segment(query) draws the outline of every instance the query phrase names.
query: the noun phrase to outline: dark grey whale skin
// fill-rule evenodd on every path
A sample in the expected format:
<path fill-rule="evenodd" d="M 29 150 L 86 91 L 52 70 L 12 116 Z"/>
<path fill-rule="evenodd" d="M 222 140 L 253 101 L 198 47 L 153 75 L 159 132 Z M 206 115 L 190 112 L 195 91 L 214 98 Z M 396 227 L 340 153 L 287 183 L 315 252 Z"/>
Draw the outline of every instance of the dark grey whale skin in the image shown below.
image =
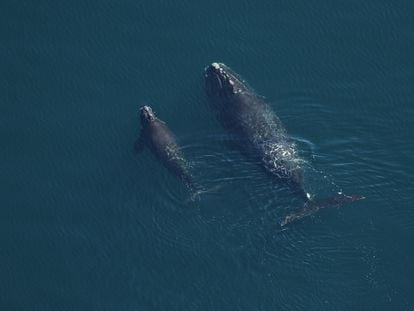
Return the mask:
<path fill-rule="evenodd" d="M 139 153 L 146 147 L 148 147 L 158 160 L 172 173 L 184 182 L 186 186 L 192 190 L 195 188 L 191 177 L 189 164 L 186 160 L 178 144 L 175 136 L 173 133 L 163 121 L 157 118 L 151 107 L 147 106 L 140 107 L 141 129 L 140 135 L 134 146 L 136 152 Z"/>
<path fill-rule="evenodd" d="M 231 133 L 242 153 L 256 161 L 269 173 L 282 179 L 297 193 L 306 198 L 306 193 L 303 189 L 303 183 L 302 170 L 296 148 L 288 136 L 282 123 L 266 102 L 263 97 L 259 96 L 227 66 L 221 63 L 214 63 L 206 68 L 205 73 L 206 90 L 211 103 L 216 110 L 218 119 L 224 128 Z"/>
<path fill-rule="evenodd" d="M 319 201 L 311 201 L 303 186 L 303 172 L 301 166 L 301 160 L 298 155 L 295 144 L 290 139 L 282 123 L 266 102 L 264 98 L 258 95 L 230 68 L 222 63 L 213 63 L 205 68 L 204 74 L 206 91 L 210 101 L 216 112 L 219 121 L 226 130 L 231 133 L 242 153 L 258 163 L 269 173 L 276 176 L 288 185 L 298 195 L 305 201 L 302 209 L 287 216 L 282 222 L 282 226 L 290 222 L 312 214 L 322 208 L 334 206 L 348 202 L 354 201 L 364 198 L 360 196 L 343 196 L 336 198 L 330 198 Z"/>

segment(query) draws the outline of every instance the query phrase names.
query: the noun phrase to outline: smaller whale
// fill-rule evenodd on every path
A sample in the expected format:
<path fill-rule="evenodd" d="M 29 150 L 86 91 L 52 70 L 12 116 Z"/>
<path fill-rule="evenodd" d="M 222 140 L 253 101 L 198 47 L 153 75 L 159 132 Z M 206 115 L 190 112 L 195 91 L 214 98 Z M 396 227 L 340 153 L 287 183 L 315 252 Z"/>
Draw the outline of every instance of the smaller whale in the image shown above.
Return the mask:
<path fill-rule="evenodd" d="M 150 149 L 157 159 L 161 161 L 166 168 L 176 176 L 181 179 L 186 186 L 192 191 L 194 190 L 194 184 L 191 177 L 189 164 L 186 160 L 178 144 L 175 136 L 171 130 L 167 126 L 165 122 L 157 118 L 151 107 L 147 106 L 140 107 L 141 131 L 139 137 L 135 143 L 134 148 L 137 153 L 140 153 L 146 146 Z"/>

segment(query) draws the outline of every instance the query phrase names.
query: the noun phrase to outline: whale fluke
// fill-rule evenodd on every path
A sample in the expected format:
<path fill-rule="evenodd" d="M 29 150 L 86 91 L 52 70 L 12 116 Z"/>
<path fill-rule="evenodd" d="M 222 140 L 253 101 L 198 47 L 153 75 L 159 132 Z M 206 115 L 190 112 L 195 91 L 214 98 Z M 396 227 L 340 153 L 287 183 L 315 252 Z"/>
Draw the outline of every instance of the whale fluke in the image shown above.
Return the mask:
<path fill-rule="evenodd" d="M 305 203 L 303 208 L 300 210 L 287 215 L 281 223 L 282 227 L 290 223 L 298 220 L 310 215 L 314 214 L 321 209 L 327 208 L 334 207 L 347 203 L 365 199 L 365 197 L 360 195 L 343 195 L 345 196 L 332 197 L 324 199 L 314 201 L 310 200 Z"/>

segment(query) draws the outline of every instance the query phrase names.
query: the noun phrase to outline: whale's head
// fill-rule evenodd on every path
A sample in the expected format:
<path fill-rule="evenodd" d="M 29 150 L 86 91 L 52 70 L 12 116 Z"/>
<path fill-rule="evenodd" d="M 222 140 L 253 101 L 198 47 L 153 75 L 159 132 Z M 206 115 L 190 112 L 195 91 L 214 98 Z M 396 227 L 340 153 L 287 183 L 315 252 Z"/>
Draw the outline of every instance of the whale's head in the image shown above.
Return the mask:
<path fill-rule="evenodd" d="M 156 118 L 155 114 L 150 106 L 144 106 L 140 108 L 140 114 L 141 122 L 143 125 L 151 122 L 155 120 Z"/>
<path fill-rule="evenodd" d="M 247 88 L 243 80 L 234 71 L 224 64 L 222 63 L 213 62 L 213 63 L 205 68 L 205 72 L 204 74 L 207 94 L 212 97 L 221 98 L 228 98 L 238 93 L 244 92 Z"/>

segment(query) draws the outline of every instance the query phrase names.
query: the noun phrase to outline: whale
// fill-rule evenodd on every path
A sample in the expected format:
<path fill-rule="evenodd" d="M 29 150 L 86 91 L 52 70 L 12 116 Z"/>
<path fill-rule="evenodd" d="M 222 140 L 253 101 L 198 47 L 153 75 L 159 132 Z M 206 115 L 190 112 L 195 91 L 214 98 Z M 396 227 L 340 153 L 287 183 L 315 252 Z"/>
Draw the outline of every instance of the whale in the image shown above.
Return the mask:
<path fill-rule="evenodd" d="M 304 203 L 300 209 L 286 216 L 281 223 L 281 227 L 312 214 L 323 208 L 331 207 L 363 199 L 365 197 L 358 195 L 344 195 L 318 200 L 312 199 L 312 195 L 306 192 L 304 188 L 303 167 L 303 160 L 299 157 L 297 147 L 288 134 L 280 119 L 274 112 L 263 96 L 258 95 L 239 74 L 223 63 L 214 62 L 205 68 L 204 73 L 205 87 L 208 99 L 216 114 L 218 120 L 224 129 L 228 131 L 242 154 L 256 162 L 269 174 L 286 184 Z"/>
<path fill-rule="evenodd" d="M 134 147 L 136 154 L 140 153 L 147 147 L 154 155 L 171 173 L 177 177 L 192 191 L 194 190 L 194 183 L 190 171 L 190 166 L 181 149 L 173 132 L 170 130 L 165 122 L 158 118 L 153 110 L 150 106 L 145 105 L 140 108 L 141 129 L 139 136 L 135 142 Z"/>

